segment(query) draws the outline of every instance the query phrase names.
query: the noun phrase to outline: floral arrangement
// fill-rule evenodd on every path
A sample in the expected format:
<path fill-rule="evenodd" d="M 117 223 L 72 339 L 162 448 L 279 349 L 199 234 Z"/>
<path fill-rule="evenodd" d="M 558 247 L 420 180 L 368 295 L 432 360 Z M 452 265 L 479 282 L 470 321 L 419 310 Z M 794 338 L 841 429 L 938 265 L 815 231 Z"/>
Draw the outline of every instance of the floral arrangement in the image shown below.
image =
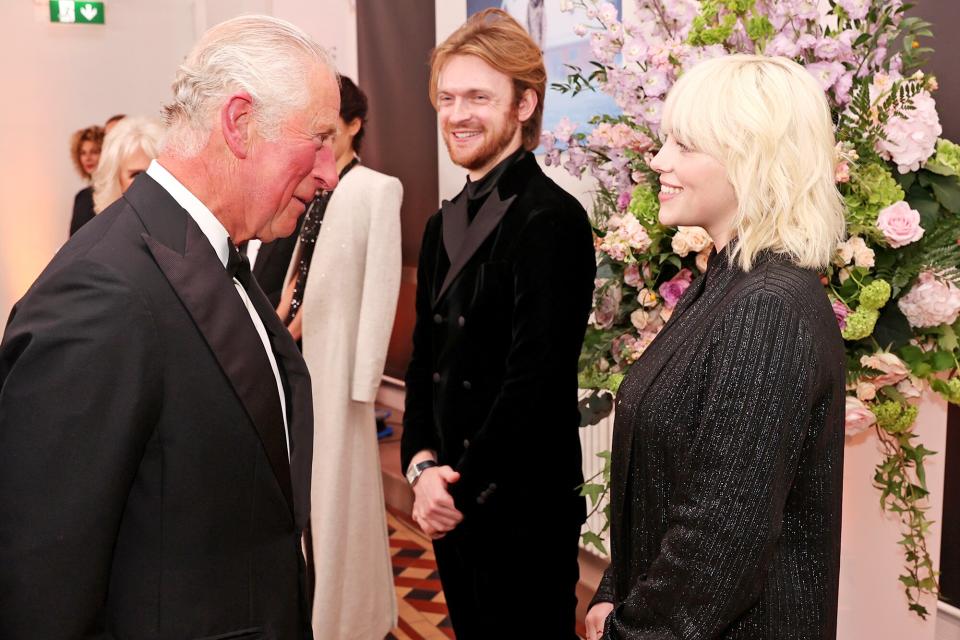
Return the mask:
<path fill-rule="evenodd" d="M 902 0 L 636 0 L 630 18 L 622 21 L 613 3 L 578 0 L 567 6 L 586 15 L 576 34 L 589 38 L 595 60 L 589 72 L 573 67 L 567 81 L 552 87 L 563 92 L 601 91 L 613 96 L 623 113 L 593 117 L 586 131 L 566 120 L 542 136 L 548 164 L 562 165 L 575 176 L 591 175 L 598 183 L 592 216 L 598 260 L 594 308 L 580 360 L 580 385 L 593 392 L 580 403 L 586 426 L 610 413 L 612 398 L 629 366 L 638 359 L 672 314 L 675 304 L 697 274 L 704 272 L 712 241 L 702 228 L 666 228 L 658 222 L 658 182 L 648 164 L 659 143 L 659 125 L 665 95 L 678 76 L 701 60 L 736 52 L 786 56 L 804 65 L 823 87 L 836 121 L 837 153 L 836 180 L 847 207 L 848 237 L 821 278 L 845 340 L 848 360 L 847 436 L 872 428 L 886 453 L 874 476 L 882 507 L 900 515 L 906 568 L 901 578 L 911 610 L 925 617 L 920 595 L 938 592 L 937 578 L 924 538 L 932 523 L 926 518 L 924 460 L 933 453 L 918 442 L 914 429 L 917 399 L 927 387 L 960 405 L 960 321 L 960 146 L 943 139 L 935 102 L 936 79 L 919 70 L 929 50 L 919 39 L 930 36 L 929 23 L 905 15 Z M 608 467 L 581 488 L 599 509 L 610 476 Z M 605 552 L 596 532 L 584 537 Z"/>

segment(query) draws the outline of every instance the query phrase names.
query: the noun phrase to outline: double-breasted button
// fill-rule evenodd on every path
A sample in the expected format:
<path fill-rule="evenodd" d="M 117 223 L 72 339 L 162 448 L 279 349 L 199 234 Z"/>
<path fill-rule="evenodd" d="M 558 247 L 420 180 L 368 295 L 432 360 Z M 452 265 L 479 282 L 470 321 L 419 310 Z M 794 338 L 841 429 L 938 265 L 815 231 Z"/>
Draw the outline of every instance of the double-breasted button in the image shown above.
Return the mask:
<path fill-rule="evenodd" d="M 464 449 L 465 449 L 469 448 L 470 444 L 470 442 L 468 439 L 464 439 L 463 441 L 463 445 Z"/>
<path fill-rule="evenodd" d="M 470 381 L 465 379 L 462 383 L 462 387 L 466 390 L 468 391 L 472 389 L 472 385 Z"/>
<path fill-rule="evenodd" d="M 464 327 L 465 323 L 465 317 L 461 315 L 461 316 L 458 317 L 457 322 L 459 326 L 460 327 Z"/>
<path fill-rule="evenodd" d="M 483 493 L 476 498 L 477 505 L 478 504 L 483 505 L 486 501 L 486 497 Z"/>
<path fill-rule="evenodd" d="M 435 324 L 441 324 L 443 321 L 443 317 L 442 315 L 438 313 L 433 316 L 433 320 Z"/>
<path fill-rule="evenodd" d="M 491 493 L 497 489 L 497 485 L 494 483 L 490 483 L 487 490 L 488 493 Z"/>
<path fill-rule="evenodd" d="M 441 377 L 440 373 L 438 372 L 434 372 L 432 377 L 432 381 L 436 383 L 440 381 Z"/>

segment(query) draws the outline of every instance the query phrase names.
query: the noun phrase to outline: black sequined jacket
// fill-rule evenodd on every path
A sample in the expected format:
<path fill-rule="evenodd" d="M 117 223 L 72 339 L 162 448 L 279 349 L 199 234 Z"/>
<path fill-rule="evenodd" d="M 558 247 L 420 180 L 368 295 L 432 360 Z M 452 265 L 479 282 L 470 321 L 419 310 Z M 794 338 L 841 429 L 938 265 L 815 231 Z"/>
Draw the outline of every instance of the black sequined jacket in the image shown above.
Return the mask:
<path fill-rule="evenodd" d="M 611 563 L 593 601 L 616 604 L 606 623 L 604 639 L 657 640 L 731 639 L 814 640 L 835 638 L 839 565 L 844 409 L 845 356 L 838 325 L 816 273 L 795 266 L 779 255 L 764 254 L 748 274 L 729 264 L 726 251 L 712 257 L 706 276 L 695 281 L 678 303 L 670 321 L 625 378 L 617 396 L 611 479 Z"/>

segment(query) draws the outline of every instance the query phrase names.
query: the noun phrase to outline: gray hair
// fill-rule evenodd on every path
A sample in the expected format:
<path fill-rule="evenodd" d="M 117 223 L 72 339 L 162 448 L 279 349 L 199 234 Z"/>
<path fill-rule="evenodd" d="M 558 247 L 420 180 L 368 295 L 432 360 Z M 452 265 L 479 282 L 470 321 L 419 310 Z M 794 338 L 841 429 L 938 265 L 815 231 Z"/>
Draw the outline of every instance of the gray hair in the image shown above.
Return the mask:
<path fill-rule="evenodd" d="M 251 96 L 254 107 L 254 117 L 262 135 L 269 139 L 277 139 L 284 116 L 306 104 L 309 96 L 308 73 L 312 65 L 319 63 L 335 75 L 332 61 L 325 49 L 293 24 L 270 16 L 246 15 L 223 22 L 208 30 L 180 66 L 172 86 L 174 99 L 163 108 L 163 118 L 169 130 L 164 149 L 182 157 L 194 157 L 208 140 L 213 122 L 213 115 L 232 92 L 243 90 Z"/>
<path fill-rule="evenodd" d="M 164 131 L 162 125 L 156 118 L 140 116 L 128 116 L 119 121 L 104 138 L 99 164 L 92 177 L 93 189 L 94 211 L 98 214 L 122 196 L 120 184 L 121 165 L 130 157 L 141 151 L 150 159 L 157 157 Z"/>

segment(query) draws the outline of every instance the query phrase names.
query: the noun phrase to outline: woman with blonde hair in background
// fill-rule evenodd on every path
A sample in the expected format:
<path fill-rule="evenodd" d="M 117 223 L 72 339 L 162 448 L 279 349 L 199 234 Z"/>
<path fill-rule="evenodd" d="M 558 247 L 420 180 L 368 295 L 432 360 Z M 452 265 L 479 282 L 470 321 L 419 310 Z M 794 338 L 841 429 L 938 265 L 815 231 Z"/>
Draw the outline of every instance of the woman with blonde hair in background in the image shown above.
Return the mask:
<path fill-rule="evenodd" d="M 736 54 L 703 62 L 685 73 L 667 95 L 662 122 L 663 145 L 650 165 L 659 175 L 660 223 L 670 226 L 698 226 L 707 230 L 716 245 L 705 274 L 688 288 L 665 327 L 626 376 L 618 391 L 611 464 L 611 562 L 586 617 L 588 640 L 724 639 L 831 640 L 836 636 L 843 451 L 845 356 L 838 325 L 817 273 L 827 266 L 845 230 L 842 203 L 834 182 L 834 135 L 824 92 L 808 72 L 789 59 Z"/>
<path fill-rule="evenodd" d="M 104 129 L 95 125 L 77 131 L 71 136 L 70 151 L 75 168 L 84 181 L 90 182 L 99 162 L 104 135 Z M 73 235 L 79 228 L 93 217 L 93 186 L 87 186 L 79 191 L 75 196 L 70 225 L 69 235 Z"/>
<path fill-rule="evenodd" d="M 100 162 L 93 176 L 93 196 L 95 213 L 99 213 L 118 199 L 132 183 L 135 177 L 146 170 L 151 162 L 158 154 L 164 129 L 158 119 L 140 116 L 128 116 L 117 122 L 105 138 L 100 157 Z"/>

